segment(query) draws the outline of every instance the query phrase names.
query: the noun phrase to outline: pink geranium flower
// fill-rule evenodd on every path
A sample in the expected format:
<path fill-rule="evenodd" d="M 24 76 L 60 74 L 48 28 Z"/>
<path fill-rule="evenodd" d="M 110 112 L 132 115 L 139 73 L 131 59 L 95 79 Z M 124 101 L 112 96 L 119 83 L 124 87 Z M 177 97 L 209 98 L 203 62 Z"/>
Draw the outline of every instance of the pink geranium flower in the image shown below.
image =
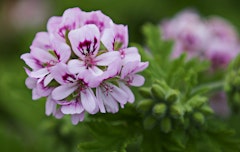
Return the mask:
<path fill-rule="evenodd" d="M 84 12 L 77 8 L 72 8 L 65 11 L 62 16 L 55 16 L 50 18 L 47 25 L 47 32 L 39 32 L 36 36 L 30 48 L 30 53 L 26 53 L 21 56 L 30 69 L 26 71 L 29 76 L 26 81 L 27 87 L 33 90 L 33 99 L 37 99 L 41 97 L 47 97 L 46 108 L 46 115 L 53 115 L 57 118 L 61 118 L 65 115 L 70 115 L 74 125 L 83 120 L 85 113 L 94 114 L 98 112 L 106 113 L 107 112 L 115 113 L 119 111 L 119 106 L 123 108 L 125 104 L 134 102 L 134 96 L 129 86 L 142 86 L 145 78 L 137 73 L 145 69 L 149 63 L 143 63 L 136 47 L 132 47 L 128 48 L 128 31 L 127 26 L 114 24 L 111 19 L 100 11 Z"/>

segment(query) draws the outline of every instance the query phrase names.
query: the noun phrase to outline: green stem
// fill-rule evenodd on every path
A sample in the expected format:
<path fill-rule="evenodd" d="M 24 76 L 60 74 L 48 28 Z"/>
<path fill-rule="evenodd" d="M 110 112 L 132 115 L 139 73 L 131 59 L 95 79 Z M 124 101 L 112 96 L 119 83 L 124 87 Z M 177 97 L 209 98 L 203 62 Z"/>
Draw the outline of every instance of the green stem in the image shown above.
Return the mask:
<path fill-rule="evenodd" d="M 192 90 L 192 94 L 194 94 L 198 92 L 205 92 L 203 93 L 209 92 L 207 93 L 213 92 L 218 90 L 222 90 L 224 86 L 224 82 L 223 81 L 219 81 L 217 82 L 210 83 L 204 84 L 203 84 L 197 87 Z"/>

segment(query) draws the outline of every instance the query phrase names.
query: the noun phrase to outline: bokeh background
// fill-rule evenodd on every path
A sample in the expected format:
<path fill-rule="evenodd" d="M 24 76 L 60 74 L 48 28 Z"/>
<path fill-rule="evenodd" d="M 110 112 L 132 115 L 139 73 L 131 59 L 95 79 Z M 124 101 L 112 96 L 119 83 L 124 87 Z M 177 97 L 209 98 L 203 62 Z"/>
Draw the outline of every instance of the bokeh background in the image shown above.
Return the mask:
<path fill-rule="evenodd" d="M 142 35 L 141 29 L 144 24 L 148 22 L 158 24 L 162 19 L 171 17 L 178 12 L 184 9 L 189 8 L 194 9 L 204 16 L 216 15 L 221 16 L 229 21 L 236 27 L 237 31 L 240 31 L 240 0 L 147 0 L 1 0 L 0 3 L 0 152 L 28 152 L 76 151 L 76 144 L 89 138 L 86 129 L 81 123 L 77 126 L 72 126 L 71 122 L 67 118 L 60 120 L 50 117 L 45 116 L 45 99 L 32 101 L 31 96 L 31 91 L 26 88 L 25 83 L 26 75 L 23 68 L 25 63 L 20 59 L 20 55 L 29 51 L 29 47 L 34 37 L 37 32 L 46 30 L 46 24 L 49 17 L 62 15 L 65 9 L 72 7 L 79 7 L 85 11 L 100 10 L 105 14 L 111 17 L 115 23 L 128 25 L 130 38 L 130 42 L 136 42 L 144 45 L 144 39 Z"/>

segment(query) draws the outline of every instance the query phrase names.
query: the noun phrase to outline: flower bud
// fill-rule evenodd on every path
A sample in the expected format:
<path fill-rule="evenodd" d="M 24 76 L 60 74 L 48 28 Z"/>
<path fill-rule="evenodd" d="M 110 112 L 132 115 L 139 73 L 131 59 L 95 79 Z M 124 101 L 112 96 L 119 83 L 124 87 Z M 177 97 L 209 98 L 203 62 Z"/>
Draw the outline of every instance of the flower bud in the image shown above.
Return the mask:
<path fill-rule="evenodd" d="M 139 89 L 139 92 L 142 97 L 147 98 L 151 98 L 151 93 L 150 88 L 144 87 L 143 87 Z"/>
<path fill-rule="evenodd" d="M 169 90 L 166 97 L 166 101 L 169 103 L 173 103 L 177 101 L 179 93 L 178 91 L 174 90 Z"/>
<path fill-rule="evenodd" d="M 142 101 L 138 102 L 137 107 L 137 109 L 141 111 L 141 112 L 145 112 L 149 110 L 153 105 L 154 101 L 151 99 L 143 99 L 145 100 L 140 100 Z"/>
<path fill-rule="evenodd" d="M 154 106 L 152 110 L 153 114 L 154 115 L 158 117 L 161 117 L 165 115 L 167 108 L 166 104 L 162 103 L 159 103 L 155 105 Z"/>
<path fill-rule="evenodd" d="M 203 106 L 203 103 L 204 105 L 207 101 L 207 98 L 205 97 L 196 96 L 192 98 L 191 98 L 188 102 L 191 107 L 196 108 L 201 108 L 199 107 Z"/>
<path fill-rule="evenodd" d="M 193 114 L 193 118 L 196 123 L 200 125 L 203 125 L 205 121 L 204 115 L 200 112 L 196 112 Z"/>
<path fill-rule="evenodd" d="M 156 120 L 153 116 L 149 116 L 145 118 L 143 122 L 144 129 L 150 130 L 154 128 L 153 127 L 156 125 Z"/>
<path fill-rule="evenodd" d="M 172 127 L 171 121 L 170 118 L 166 117 L 162 119 L 161 124 L 161 130 L 165 133 L 169 133 L 171 131 Z"/>
<path fill-rule="evenodd" d="M 153 84 L 151 90 L 151 92 L 153 96 L 154 97 L 159 100 L 164 100 L 165 96 L 165 90 L 160 86 L 156 84 Z"/>
<path fill-rule="evenodd" d="M 180 104 L 173 104 L 172 106 L 171 104 L 170 111 L 170 115 L 174 118 L 178 118 L 183 116 L 184 112 L 184 111 Z"/>
<path fill-rule="evenodd" d="M 200 110 L 202 111 L 200 112 L 203 112 L 205 114 L 210 115 L 214 113 L 213 109 L 209 106 L 207 105 L 203 105 L 205 106 L 202 106 Z"/>

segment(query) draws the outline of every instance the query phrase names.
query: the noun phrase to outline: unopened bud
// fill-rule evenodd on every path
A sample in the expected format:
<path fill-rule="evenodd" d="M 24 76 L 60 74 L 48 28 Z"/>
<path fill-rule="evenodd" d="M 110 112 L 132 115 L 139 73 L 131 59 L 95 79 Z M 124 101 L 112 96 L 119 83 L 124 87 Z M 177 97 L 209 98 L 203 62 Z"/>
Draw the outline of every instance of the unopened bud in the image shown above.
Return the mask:
<path fill-rule="evenodd" d="M 174 118 L 178 118 L 183 116 L 184 112 L 184 111 L 181 105 L 177 104 L 173 104 L 172 106 L 171 104 L 170 111 L 170 115 Z"/>
<path fill-rule="evenodd" d="M 205 97 L 196 96 L 194 97 L 188 101 L 189 105 L 194 108 L 199 108 L 207 102 L 207 98 Z"/>
<path fill-rule="evenodd" d="M 143 122 L 144 129 L 150 130 L 154 128 L 153 127 L 156 125 L 156 120 L 153 116 L 149 116 L 145 118 Z"/>
<path fill-rule="evenodd" d="M 152 110 L 153 114 L 154 115 L 158 117 L 161 117 L 165 115 L 167 108 L 166 104 L 162 103 L 159 103 L 155 105 L 154 106 Z"/>
<path fill-rule="evenodd" d="M 154 101 L 151 99 L 143 99 L 145 100 L 140 100 L 142 101 L 138 102 L 137 107 L 137 109 L 141 111 L 141 112 L 145 112 L 149 110 L 150 110 L 150 109 L 153 105 Z"/>
<path fill-rule="evenodd" d="M 213 109 L 209 106 L 207 105 L 203 105 L 205 106 L 202 106 L 200 110 L 202 111 L 200 112 L 203 112 L 205 114 L 210 115 L 214 113 Z"/>
<path fill-rule="evenodd" d="M 172 127 L 171 121 L 170 118 L 166 117 L 162 119 L 161 124 L 161 130 L 165 133 L 169 133 L 171 131 Z"/>
<path fill-rule="evenodd" d="M 151 93 L 150 88 L 144 87 L 143 87 L 139 89 L 139 92 L 142 97 L 147 98 L 151 98 Z"/>
<path fill-rule="evenodd" d="M 205 118 L 203 114 L 199 112 L 195 112 L 193 115 L 193 118 L 196 123 L 200 125 L 203 125 L 205 121 Z"/>
<path fill-rule="evenodd" d="M 179 92 L 175 90 L 169 90 L 166 97 L 166 101 L 169 103 L 173 103 L 177 101 L 178 99 Z"/>
<path fill-rule="evenodd" d="M 164 100 L 165 96 L 165 90 L 160 86 L 156 84 L 153 84 L 151 90 L 151 94 L 152 92 L 153 97 L 159 100 Z"/>

